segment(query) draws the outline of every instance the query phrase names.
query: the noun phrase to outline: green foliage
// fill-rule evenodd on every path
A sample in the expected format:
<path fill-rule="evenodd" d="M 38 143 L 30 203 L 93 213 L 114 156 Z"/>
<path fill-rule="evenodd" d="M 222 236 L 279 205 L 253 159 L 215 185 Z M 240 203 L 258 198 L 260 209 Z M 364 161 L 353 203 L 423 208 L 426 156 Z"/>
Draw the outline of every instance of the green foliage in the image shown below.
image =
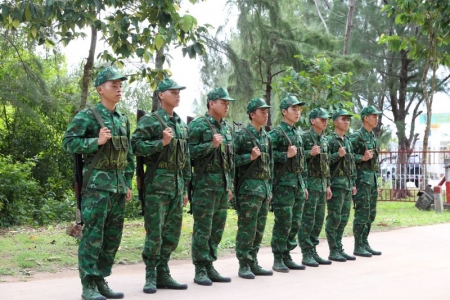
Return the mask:
<path fill-rule="evenodd" d="M 182 47 L 183 54 L 193 58 L 205 52 L 204 43 L 202 36 L 210 25 L 198 26 L 197 21 L 192 15 L 180 13 L 179 1 L 172 0 L 146 1 L 114 0 L 95 1 L 81 0 L 72 1 L 55 0 L 51 1 L 8 1 L 1 4 L 0 24 L 7 30 L 26 30 L 28 40 L 34 40 L 41 44 L 56 45 L 54 34 L 59 38 L 55 38 L 64 45 L 69 44 L 72 40 L 85 35 L 83 31 L 87 27 L 91 27 L 95 30 L 102 33 L 103 39 L 111 47 L 98 55 L 103 61 L 116 62 L 119 66 L 124 64 L 125 59 L 136 56 L 146 63 L 152 59 L 155 52 L 166 45 L 174 44 Z M 152 88 L 156 87 L 157 79 L 161 79 L 167 74 L 163 70 L 144 67 L 136 74 L 130 77 L 130 81 L 140 77 L 148 78 Z M 190 1 L 194 3 L 198 1 Z"/>
<path fill-rule="evenodd" d="M 24 163 L 17 162 L 13 162 L 12 157 L 0 155 L 0 227 L 10 226 L 16 224 L 28 223 L 33 213 L 35 197 L 39 194 L 39 186 L 36 180 L 32 176 L 32 169 L 36 163 L 31 160 L 29 160 Z"/>
<path fill-rule="evenodd" d="M 294 94 L 307 103 L 306 108 L 302 113 L 300 124 L 306 128 L 310 126 L 308 116 L 308 112 L 315 108 L 320 107 L 332 112 L 341 108 L 349 109 L 353 107 L 351 100 L 351 94 L 348 90 L 353 73 L 349 72 L 333 72 L 331 65 L 331 61 L 330 57 L 320 56 L 311 59 L 307 59 L 302 56 L 295 56 L 303 67 L 300 71 L 296 72 L 292 66 L 286 69 L 285 75 L 274 83 L 275 90 L 279 92 L 281 98 L 283 98 L 283 94 L 288 93 Z"/>

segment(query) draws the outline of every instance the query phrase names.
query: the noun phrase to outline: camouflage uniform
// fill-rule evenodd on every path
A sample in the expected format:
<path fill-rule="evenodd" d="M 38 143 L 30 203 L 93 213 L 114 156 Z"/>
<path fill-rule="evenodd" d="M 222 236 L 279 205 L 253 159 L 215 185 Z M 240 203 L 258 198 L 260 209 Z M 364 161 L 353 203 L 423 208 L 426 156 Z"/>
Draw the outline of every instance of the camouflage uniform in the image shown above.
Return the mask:
<path fill-rule="evenodd" d="M 342 240 L 344 230 L 348 222 L 350 212 L 352 196 L 352 191 L 355 186 L 356 171 L 353 154 L 353 148 L 347 135 L 342 138 L 336 133 L 333 133 L 327 138 L 330 151 L 330 164 L 331 182 L 332 198 L 327 201 L 327 208 L 328 214 L 326 220 L 326 225 L 325 230 L 330 251 L 329 260 L 344 261 L 348 259 L 352 260 L 355 258 L 346 254 L 343 249 Z M 347 111 L 341 110 L 332 115 L 334 120 L 340 116 L 351 116 Z M 338 152 L 340 147 L 344 147 L 346 151 L 346 156 L 340 157 Z"/>
<path fill-rule="evenodd" d="M 357 187 L 357 193 L 354 197 L 355 212 L 355 216 L 353 224 L 353 232 L 355 239 L 355 250 L 353 254 L 363 256 L 380 255 L 381 252 L 373 250 L 368 243 L 368 236 L 370 232 L 371 226 L 375 219 L 376 215 L 376 207 L 378 195 L 378 191 L 377 174 L 379 169 L 378 158 L 378 153 L 376 147 L 376 140 L 373 132 L 369 132 L 363 127 L 350 135 L 350 140 L 353 146 L 357 173 L 356 185 Z M 363 109 L 361 116 L 362 120 L 366 116 L 372 114 L 380 114 L 382 113 L 372 106 Z M 366 150 L 373 150 L 373 158 L 367 161 L 361 161 Z"/>
<path fill-rule="evenodd" d="M 321 260 L 316 251 L 316 247 L 319 243 L 319 236 L 324 222 L 325 214 L 326 188 L 330 186 L 329 157 L 329 153 L 328 144 L 324 133 L 319 136 L 312 128 L 302 133 L 302 137 L 304 145 L 307 168 L 303 173 L 303 177 L 308 179 L 306 179 L 309 196 L 305 203 L 303 213 L 301 225 L 299 233 L 299 243 L 302 251 L 303 257 L 302 263 L 309 266 L 317 266 L 318 260 Z M 323 109 L 313 109 L 309 115 L 309 119 L 316 118 L 329 118 L 328 113 Z M 311 148 L 316 145 L 320 146 L 321 150 L 320 154 L 311 157 Z M 323 264 L 329 264 L 329 261 L 323 260 Z"/>
<path fill-rule="evenodd" d="M 304 148 L 299 129 L 283 121 L 279 125 L 272 129 L 269 133 L 272 142 L 274 159 L 274 177 L 272 206 L 275 219 L 272 236 L 271 245 L 275 260 L 273 268 L 276 271 L 287 272 L 291 269 L 303 269 L 304 266 L 295 265 L 290 256 L 290 251 L 294 249 L 297 245 L 297 237 L 301 222 L 304 203 L 305 203 L 305 184 L 301 174 L 304 168 Z M 282 100 L 280 105 L 280 109 L 288 109 L 288 107 L 298 105 L 304 105 L 304 102 L 299 102 L 293 95 Z M 289 146 L 293 146 L 297 147 L 297 154 L 289 159 L 287 156 L 287 151 Z"/>
<path fill-rule="evenodd" d="M 131 189 L 132 185 L 131 181 L 134 173 L 134 160 L 130 143 L 130 125 L 127 117 L 116 109 L 112 111 L 108 110 L 103 104 L 99 103 L 95 107 L 105 125 L 110 131 L 112 136 L 103 147 L 102 154 L 93 169 L 90 178 L 83 178 L 87 181 L 86 190 L 82 193 L 81 213 L 84 224 L 83 231 L 78 250 L 78 264 L 81 281 L 83 285 L 83 298 L 90 299 L 85 295 L 86 289 L 97 292 L 96 287 L 92 285 L 93 281 L 97 283 L 110 275 L 115 256 L 121 241 L 124 219 L 124 213 L 127 188 Z M 77 114 L 69 125 L 63 139 L 63 147 L 67 152 L 83 154 L 84 158 L 84 166 L 83 173 L 86 174 L 89 166 L 100 147 L 98 143 L 99 132 L 101 128 L 91 109 L 84 109 Z M 115 68 L 109 67 L 100 72 L 95 81 L 96 87 L 110 80 L 127 80 Z"/>
<path fill-rule="evenodd" d="M 209 276 L 197 284 L 210 285 L 212 281 L 228 282 L 232 279 L 216 276 L 217 271 L 213 270 L 212 263 L 217 260 L 217 249 L 222 237 L 227 217 L 228 201 L 228 195 L 231 191 L 234 177 L 234 155 L 232 135 L 233 131 L 232 126 L 223 118 L 219 123 L 207 113 L 205 115 L 194 120 L 189 125 L 190 132 L 189 141 L 189 149 L 194 168 L 193 185 L 192 210 L 194 221 L 192 243 L 192 259 L 196 269 L 196 273 L 204 272 L 203 276 Z M 233 102 L 224 88 L 218 88 L 208 93 L 208 101 L 214 101 L 220 99 Z M 213 135 L 218 133 L 223 136 L 223 141 L 217 148 L 213 148 Z"/>
<path fill-rule="evenodd" d="M 238 176 L 239 186 L 236 197 L 237 199 L 238 227 L 236 239 L 236 255 L 240 263 L 240 270 L 248 270 L 249 266 L 252 271 L 249 277 L 240 277 L 251 279 L 256 275 L 262 275 L 257 271 L 261 268 L 258 266 L 257 255 L 263 235 L 269 209 L 269 203 L 272 197 L 273 159 L 272 149 L 269 137 L 263 127 L 259 132 L 249 123 L 245 128 L 236 133 L 234 140 L 235 152 L 236 174 Z M 251 100 L 247 109 L 248 114 L 258 108 L 266 108 L 270 107 L 261 99 L 256 98 Z M 261 152 L 261 156 L 251 162 L 251 153 L 255 142 Z M 247 169 L 251 168 L 251 163 L 255 164 L 252 171 L 243 182 L 241 180 Z"/>
<path fill-rule="evenodd" d="M 183 197 L 187 192 L 187 186 L 191 178 L 191 167 L 187 141 L 188 137 L 188 127 L 174 111 L 172 117 L 161 107 L 157 112 L 144 115 L 139 121 L 131 140 L 134 153 L 138 156 L 143 156 L 146 167 L 146 172 L 144 181 L 145 191 L 145 198 L 144 217 L 146 236 L 142 257 L 146 267 L 146 279 L 152 279 L 155 275 L 155 267 L 157 270 L 157 286 L 161 287 L 162 278 L 169 273 L 168 263 L 171 254 L 177 247 L 181 232 L 183 208 Z M 171 127 L 173 135 L 171 142 L 164 147 L 162 137 L 165 126 Z M 161 123 L 160 118 L 165 124 Z"/>

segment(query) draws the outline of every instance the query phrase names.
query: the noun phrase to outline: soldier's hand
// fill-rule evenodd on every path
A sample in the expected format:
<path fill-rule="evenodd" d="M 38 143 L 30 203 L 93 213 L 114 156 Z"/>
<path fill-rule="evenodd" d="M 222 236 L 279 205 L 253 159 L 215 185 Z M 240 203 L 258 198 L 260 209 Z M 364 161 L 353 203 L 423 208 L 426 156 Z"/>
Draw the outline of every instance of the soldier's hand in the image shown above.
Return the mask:
<path fill-rule="evenodd" d="M 357 189 L 358 188 L 354 187 L 352 189 L 352 195 L 356 195 L 357 191 Z"/>
<path fill-rule="evenodd" d="M 126 196 L 126 202 L 129 202 L 131 200 L 132 196 L 132 191 L 128 188 L 127 187 Z"/>
<path fill-rule="evenodd" d="M 362 159 L 362 161 L 367 161 L 371 159 L 372 159 L 373 155 L 372 150 L 366 150 Z"/>
<path fill-rule="evenodd" d="M 330 187 L 328 186 L 326 189 L 326 200 L 331 200 L 332 196 L 332 192 Z"/>
<path fill-rule="evenodd" d="M 99 134 L 98 141 L 98 145 L 102 145 L 106 143 L 111 137 L 111 131 L 106 127 L 104 127 L 100 129 Z"/>
<path fill-rule="evenodd" d="M 309 193 L 307 189 L 305 189 L 305 200 L 308 200 L 309 196 Z"/>
<path fill-rule="evenodd" d="M 254 147 L 252 148 L 251 157 L 251 161 L 252 161 L 258 158 L 261 154 L 260 149 L 258 147 Z"/>
<path fill-rule="evenodd" d="M 221 144 L 222 144 L 223 138 L 224 137 L 220 134 L 214 134 L 213 137 L 213 147 L 216 148 Z"/>
<path fill-rule="evenodd" d="M 296 155 L 297 153 L 297 147 L 295 146 L 289 146 L 287 152 L 287 157 L 290 158 Z"/>
<path fill-rule="evenodd" d="M 165 146 L 169 144 L 173 137 L 173 133 L 171 128 L 169 127 L 167 127 L 167 128 L 163 130 L 163 136 L 162 143 L 163 141 L 163 146 Z"/>
<path fill-rule="evenodd" d="M 228 192 L 228 201 L 231 201 L 233 198 L 233 194 L 231 190 Z"/>
<path fill-rule="evenodd" d="M 183 207 L 187 207 L 186 206 L 188 202 L 188 197 L 189 196 L 185 195 L 183 197 Z"/>
<path fill-rule="evenodd" d="M 311 150 L 310 152 L 311 156 L 315 156 L 319 154 L 320 154 L 320 146 L 316 145 L 314 145 Z"/>
<path fill-rule="evenodd" d="M 339 157 L 342 157 L 346 155 L 346 152 L 345 147 L 340 147 L 338 151 Z"/>

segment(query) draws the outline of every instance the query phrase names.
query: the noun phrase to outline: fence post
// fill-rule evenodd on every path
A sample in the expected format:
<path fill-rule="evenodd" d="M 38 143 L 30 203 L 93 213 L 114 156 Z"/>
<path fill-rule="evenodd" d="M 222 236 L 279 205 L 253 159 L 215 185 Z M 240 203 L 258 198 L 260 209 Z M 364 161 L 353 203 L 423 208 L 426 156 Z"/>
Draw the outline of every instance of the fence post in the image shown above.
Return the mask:
<path fill-rule="evenodd" d="M 442 187 L 440 186 L 435 186 L 434 189 L 434 206 L 435 212 L 440 213 L 441 213 L 444 211 L 443 204 L 443 200 L 441 192 L 442 192 Z"/>
<path fill-rule="evenodd" d="M 450 159 L 444 159 L 445 171 L 446 189 L 446 202 L 450 204 Z"/>

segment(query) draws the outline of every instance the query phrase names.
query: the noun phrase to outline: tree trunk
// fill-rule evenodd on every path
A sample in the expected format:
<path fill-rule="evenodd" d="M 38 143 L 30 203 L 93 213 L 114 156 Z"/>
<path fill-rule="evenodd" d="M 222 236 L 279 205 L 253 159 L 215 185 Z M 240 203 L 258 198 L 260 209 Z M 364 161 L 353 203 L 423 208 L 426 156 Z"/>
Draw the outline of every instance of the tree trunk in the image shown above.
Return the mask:
<path fill-rule="evenodd" d="M 271 105 L 271 98 L 272 84 L 271 86 L 272 80 L 271 67 L 269 63 L 266 73 L 265 93 L 265 98 L 266 102 L 270 107 Z M 271 122 L 271 116 L 269 113 L 269 117 L 267 125 L 269 127 L 271 127 L 272 123 Z"/>
<path fill-rule="evenodd" d="M 343 55 L 347 55 L 348 54 L 348 50 L 350 38 L 351 36 L 351 32 L 353 28 L 353 20 L 356 7 L 356 0 L 351 0 L 349 4 L 349 9 L 347 19 L 345 35 L 344 40 L 344 44 Z"/>
<path fill-rule="evenodd" d="M 90 44 L 89 53 L 84 69 L 82 81 L 82 89 L 80 105 L 80 110 L 86 107 L 87 99 L 89 91 L 89 87 L 91 82 L 91 77 L 94 61 L 94 57 L 96 48 L 97 36 L 97 30 L 95 26 L 91 26 L 91 42 Z"/>
<path fill-rule="evenodd" d="M 327 33 L 329 33 L 329 31 L 326 23 L 320 11 L 319 4 L 318 5 L 318 0 L 314 0 L 315 4 L 318 14 L 319 18 L 320 18 L 324 26 Z"/>
<path fill-rule="evenodd" d="M 162 70 L 165 59 L 164 54 L 164 47 L 162 47 L 156 52 L 155 65 L 156 69 L 158 70 Z M 156 89 L 153 93 L 152 102 L 152 110 L 153 112 L 158 110 L 160 108 L 161 104 L 157 94 L 157 93 Z"/>

